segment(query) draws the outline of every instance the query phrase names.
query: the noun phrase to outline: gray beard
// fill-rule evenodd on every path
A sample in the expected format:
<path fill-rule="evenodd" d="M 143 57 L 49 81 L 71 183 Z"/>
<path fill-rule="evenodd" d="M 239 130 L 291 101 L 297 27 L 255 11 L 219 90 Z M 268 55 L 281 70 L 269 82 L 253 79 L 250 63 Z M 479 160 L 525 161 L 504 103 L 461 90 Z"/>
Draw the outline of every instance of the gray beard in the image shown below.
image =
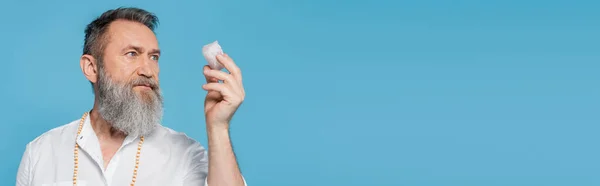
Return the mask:
<path fill-rule="evenodd" d="M 112 128 L 131 136 L 148 136 L 156 127 L 160 125 L 163 113 L 162 106 L 163 108 L 162 96 L 157 82 L 151 79 L 142 76 L 129 82 L 123 83 L 118 83 L 111 80 L 105 72 L 103 68 L 99 67 L 97 99 L 98 103 L 98 112 L 102 118 L 111 124 Z M 142 91 L 138 94 L 133 90 L 134 86 L 144 83 L 148 84 L 152 87 L 152 91 Z"/>

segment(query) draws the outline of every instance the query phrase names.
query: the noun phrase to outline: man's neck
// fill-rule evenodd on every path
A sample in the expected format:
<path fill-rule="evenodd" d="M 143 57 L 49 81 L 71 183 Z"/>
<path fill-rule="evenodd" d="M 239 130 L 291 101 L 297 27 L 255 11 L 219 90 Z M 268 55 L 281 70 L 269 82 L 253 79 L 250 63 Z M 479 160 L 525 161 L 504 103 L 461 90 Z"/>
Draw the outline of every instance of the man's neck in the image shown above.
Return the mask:
<path fill-rule="evenodd" d="M 110 123 L 109 123 L 101 117 L 96 108 L 94 108 L 90 114 L 90 119 L 92 127 L 97 136 L 102 154 L 103 160 L 104 161 L 103 170 L 105 170 L 112 158 L 123 143 L 126 136 L 124 133 L 117 130 L 112 127 Z"/>
<path fill-rule="evenodd" d="M 96 135 L 100 141 L 104 140 L 115 141 L 122 141 L 124 140 L 126 136 L 124 133 L 113 128 L 112 125 L 102 118 L 98 112 L 97 109 L 93 109 L 90 114 L 90 121 L 93 129 L 96 134 Z"/>

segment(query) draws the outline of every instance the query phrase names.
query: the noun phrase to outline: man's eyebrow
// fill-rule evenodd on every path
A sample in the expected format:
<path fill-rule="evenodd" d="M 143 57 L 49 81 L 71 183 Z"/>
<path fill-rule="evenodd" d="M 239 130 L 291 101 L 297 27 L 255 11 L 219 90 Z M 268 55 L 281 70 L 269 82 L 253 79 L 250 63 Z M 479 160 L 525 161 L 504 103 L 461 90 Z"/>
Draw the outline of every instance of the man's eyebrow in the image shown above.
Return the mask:
<path fill-rule="evenodd" d="M 160 55 L 161 52 L 160 49 L 151 49 L 149 52 L 149 54 L 156 54 Z"/>
<path fill-rule="evenodd" d="M 136 51 L 137 52 L 141 53 L 143 52 L 142 47 L 131 45 L 129 45 L 122 50 L 124 52 L 126 52 L 128 50 L 132 49 Z"/>

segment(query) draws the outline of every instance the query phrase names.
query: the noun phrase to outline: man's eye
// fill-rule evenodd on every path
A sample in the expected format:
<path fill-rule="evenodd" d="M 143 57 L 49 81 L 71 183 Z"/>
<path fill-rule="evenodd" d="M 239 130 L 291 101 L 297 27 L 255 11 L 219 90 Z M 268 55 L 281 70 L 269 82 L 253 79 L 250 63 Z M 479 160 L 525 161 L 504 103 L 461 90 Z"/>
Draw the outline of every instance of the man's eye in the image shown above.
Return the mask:
<path fill-rule="evenodd" d="M 127 56 L 133 56 L 131 57 L 136 56 L 137 56 L 137 53 L 133 51 L 131 52 L 126 53 Z"/>
<path fill-rule="evenodd" d="M 152 55 L 151 58 L 152 60 L 157 61 L 158 61 L 159 57 L 158 55 Z"/>

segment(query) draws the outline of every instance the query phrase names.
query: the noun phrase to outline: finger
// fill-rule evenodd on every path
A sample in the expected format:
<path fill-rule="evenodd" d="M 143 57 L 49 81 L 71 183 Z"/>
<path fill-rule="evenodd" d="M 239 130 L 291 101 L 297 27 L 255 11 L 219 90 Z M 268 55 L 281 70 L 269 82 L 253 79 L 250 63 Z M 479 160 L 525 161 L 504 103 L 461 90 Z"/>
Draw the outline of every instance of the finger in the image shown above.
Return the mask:
<path fill-rule="evenodd" d="M 216 56 L 218 61 L 237 79 L 241 82 L 242 77 L 241 72 L 241 71 L 237 65 L 235 63 L 232 58 L 231 58 L 226 54 L 221 54 L 223 55 L 218 55 Z"/>
<path fill-rule="evenodd" d="M 218 70 L 205 70 L 204 73 L 205 76 L 211 78 L 215 78 L 219 80 L 223 80 L 225 82 L 234 83 L 232 84 L 237 84 L 234 80 L 232 76 L 232 75 L 222 71 Z"/>
<path fill-rule="evenodd" d="M 239 84 L 242 84 L 242 78 L 243 78 L 241 70 L 234 61 L 228 54 L 224 53 L 224 57 L 228 58 L 228 59 L 233 62 L 231 63 L 235 66 L 231 68 L 234 68 L 235 72 L 234 78 L 235 77 L 239 82 Z"/>
<path fill-rule="evenodd" d="M 209 92 L 212 91 L 218 92 L 222 95 L 224 99 L 229 97 L 229 98 L 233 96 L 232 91 L 225 84 L 217 83 L 207 83 L 202 86 L 203 89 L 209 91 Z"/>
<path fill-rule="evenodd" d="M 240 94 L 245 94 L 242 86 L 240 82 L 237 82 L 237 81 L 232 75 L 222 71 L 218 70 L 206 70 L 204 73 L 206 77 L 214 78 L 218 80 L 223 80 L 224 84 L 228 85 L 234 91 Z"/>
<path fill-rule="evenodd" d="M 210 77 L 205 75 L 205 76 L 207 83 L 218 82 L 218 79 L 213 77 Z M 207 65 L 206 64 L 203 68 L 203 72 L 208 71 L 206 70 L 211 70 L 211 68 Z"/>
<path fill-rule="evenodd" d="M 242 78 L 242 76 L 241 71 L 239 67 L 233 63 L 235 67 L 233 68 L 237 69 L 236 75 L 232 75 L 238 80 L 238 86 L 235 87 L 237 91 L 238 90 L 242 89 L 241 90 L 242 95 L 245 95 L 245 91 L 243 87 Z M 233 59 L 226 53 L 224 53 L 223 56 L 224 57 L 229 60 L 233 62 Z"/>
<path fill-rule="evenodd" d="M 225 85 L 218 83 L 209 83 L 202 85 L 202 88 L 205 90 L 209 91 L 224 92 L 226 87 L 225 86 Z"/>

